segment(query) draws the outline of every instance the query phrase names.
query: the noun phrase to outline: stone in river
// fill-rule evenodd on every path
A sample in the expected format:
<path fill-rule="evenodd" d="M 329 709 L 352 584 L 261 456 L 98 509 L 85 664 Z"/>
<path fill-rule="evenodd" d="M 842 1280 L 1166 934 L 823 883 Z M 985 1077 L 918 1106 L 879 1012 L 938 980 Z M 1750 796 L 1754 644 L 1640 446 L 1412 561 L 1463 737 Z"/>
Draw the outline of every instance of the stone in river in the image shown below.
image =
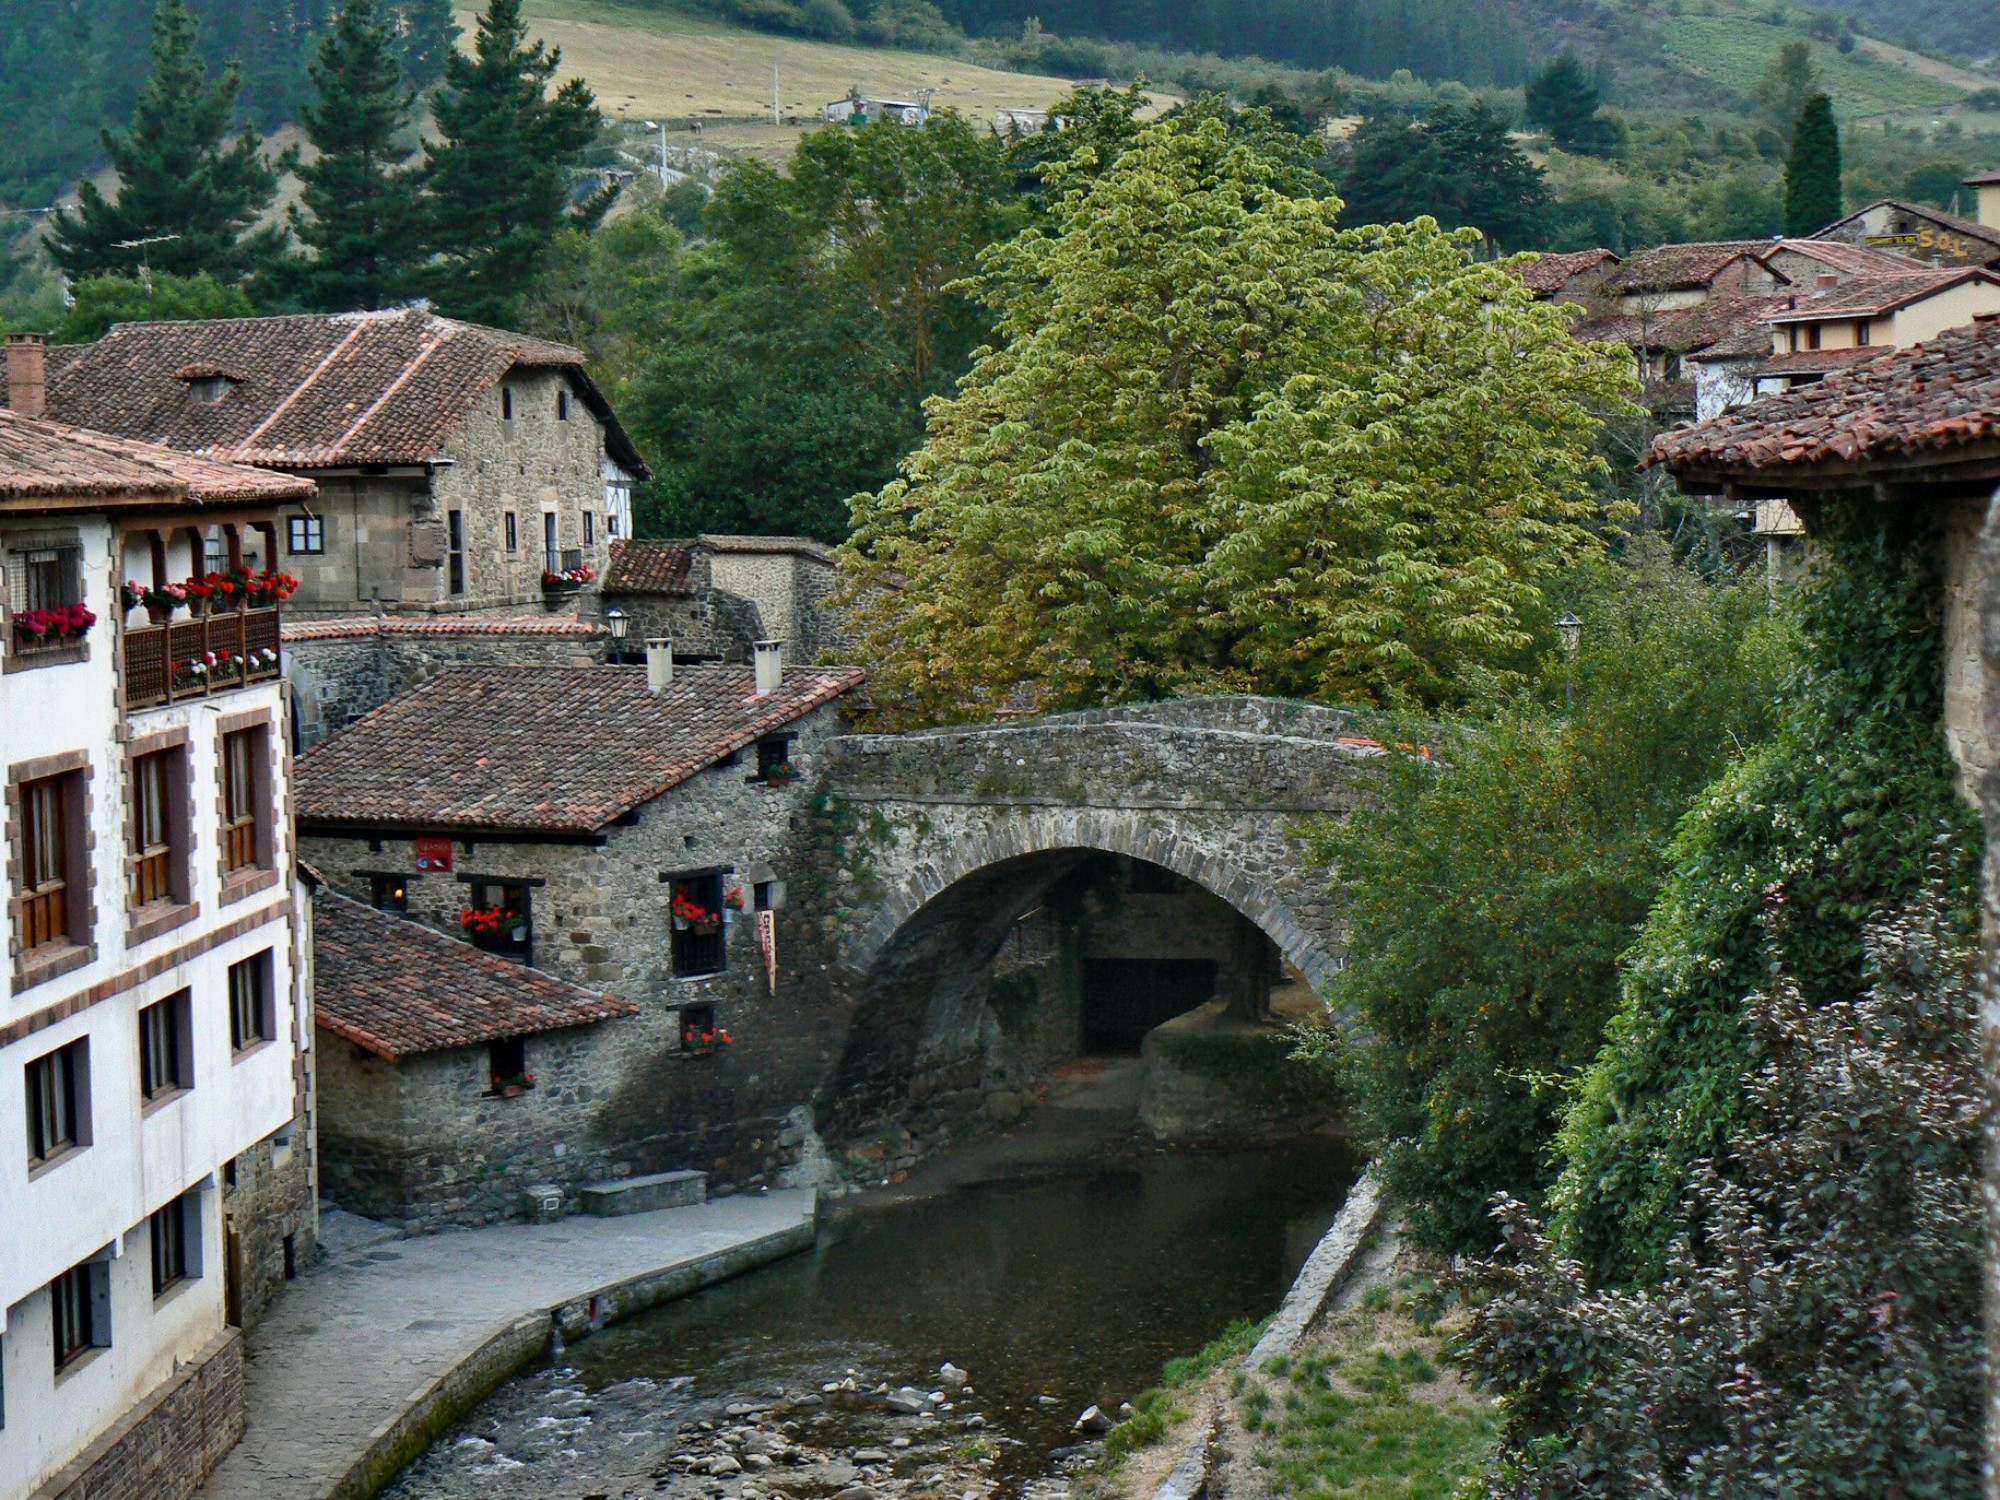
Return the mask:
<path fill-rule="evenodd" d="M 929 1405 L 923 1394 L 908 1386 L 885 1397 L 885 1404 L 891 1412 L 906 1415 L 915 1415 L 927 1411 Z"/>
<path fill-rule="evenodd" d="M 852 1456 L 855 1464 L 881 1464 L 889 1461 L 889 1453 L 880 1449 L 870 1448 L 856 1450 Z"/>
<path fill-rule="evenodd" d="M 969 1378 L 968 1372 L 947 1361 L 939 1369 L 940 1380 L 946 1385 L 955 1388 L 964 1386 Z"/>
<path fill-rule="evenodd" d="M 758 1471 L 769 1469 L 772 1464 L 772 1459 L 767 1455 L 755 1453 L 747 1453 L 742 1461 L 747 1468 Z"/>
<path fill-rule="evenodd" d="M 899 1437 L 892 1438 L 889 1446 L 893 1449 L 908 1449 L 911 1445 L 911 1441 L 908 1437 Z"/>
<path fill-rule="evenodd" d="M 984 1429 L 987 1425 L 987 1420 L 983 1415 L 975 1414 L 966 1419 L 965 1424 L 968 1429 Z"/>
<path fill-rule="evenodd" d="M 743 1465 L 734 1456 L 724 1455 L 710 1460 L 707 1466 L 707 1473 L 716 1477 L 734 1475 L 743 1472 Z"/>
<path fill-rule="evenodd" d="M 870 1486 L 857 1484 L 849 1486 L 835 1493 L 831 1500 L 882 1500 L 881 1493 Z"/>
<path fill-rule="evenodd" d="M 1096 1405 L 1092 1405 L 1081 1414 L 1074 1425 L 1075 1430 L 1093 1435 L 1101 1435 L 1108 1432 L 1114 1424 Z"/>

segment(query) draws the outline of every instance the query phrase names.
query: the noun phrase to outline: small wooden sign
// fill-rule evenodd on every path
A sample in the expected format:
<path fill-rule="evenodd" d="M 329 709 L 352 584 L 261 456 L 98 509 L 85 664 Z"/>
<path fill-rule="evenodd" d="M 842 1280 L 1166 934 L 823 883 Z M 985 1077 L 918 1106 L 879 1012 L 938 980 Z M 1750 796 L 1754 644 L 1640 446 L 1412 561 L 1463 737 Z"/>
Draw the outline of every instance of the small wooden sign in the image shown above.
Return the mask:
<path fill-rule="evenodd" d="M 421 837 L 414 840 L 415 865 L 418 870 L 450 872 L 453 868 L 453 848 L 451 839 L 439 837 Z"/>

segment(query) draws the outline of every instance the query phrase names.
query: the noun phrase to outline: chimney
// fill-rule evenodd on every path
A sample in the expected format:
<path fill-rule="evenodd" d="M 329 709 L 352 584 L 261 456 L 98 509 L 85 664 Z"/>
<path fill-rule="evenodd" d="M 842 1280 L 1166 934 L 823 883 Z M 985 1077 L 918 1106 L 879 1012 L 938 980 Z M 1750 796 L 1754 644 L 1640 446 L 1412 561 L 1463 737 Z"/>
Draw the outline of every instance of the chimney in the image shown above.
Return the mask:
<path fill-rule="evenodd" d="M 755 692 L 759 697 L 775 691 L 782 685 L 783 661 L 783 642 L 778 640 L 762 640 L 754 643 Z"/>
<path fill-rule="evenodd" d="M 1838 288 L 1840 281 L 1838 274 L 1828 272 L 1822 272 L 1817 277 L 1816 283 L 1818 294 L 1823 295 Z"/>
<path fill-rule="evenodd" d="M 661 693 L 674 680 L 674 667 L 671 638 L 649 638 L 645 644 L 648 692 L 655 695 Z"/>
<path fill-rule="evenodd" d="M 46 352 L 44 335 L 30 333 L 15 333 L 6 336 L 7 364 L 7 406 L 13 410 L 28 417 L 43 417 L 46 412 Z"/>

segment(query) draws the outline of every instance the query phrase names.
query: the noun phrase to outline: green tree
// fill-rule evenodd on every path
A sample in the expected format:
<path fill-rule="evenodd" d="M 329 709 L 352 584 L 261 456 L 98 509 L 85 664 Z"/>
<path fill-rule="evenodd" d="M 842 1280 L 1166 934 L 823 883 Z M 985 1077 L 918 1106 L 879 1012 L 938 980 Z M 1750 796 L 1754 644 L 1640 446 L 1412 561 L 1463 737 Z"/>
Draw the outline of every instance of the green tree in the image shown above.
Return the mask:
<path fill-rule="evenodd" d="M 1333 893 L 1349 919 L 1351 961 L 1326 998 L 1360 1018 L 1365 1039 L 1349 1049 L 1329 1027 L 1303 1032 L 1307 1052 L 1335 1055 L 1362 1124 L 1420 1239 L 1439 1251 L 1482 1253 L 1493 1244 L 1488 1202 L 1502 1189 L 1537 1204 L 1552 1175 L 1548 1152 L 1561 1116 L 1560 1081 L 1592 1061 L 1617 998 L 1617 959 L 1635 936 L 1667 870 L 1667 845 L 1690 800 L 1736 755 L 1768 734 L 1791 638 L 1782 618 L 1770 613 L 1762 580 L 1711 584 L 1677 563 L 1656 538 L 1622 562 L 1590 565 L 1555 586 L 1563 605 L 1585 620 L 1574 655 L 1554 657 L 1539 693 L 1511 700 L 1495 714 L 1424 732 L 1437 758 L 1393 756 L 1380 763 L 1378 790 L 1349 817 L 1316 830 L 1314 855 L 1334 873 Z"/>
<path fill-rule="evenodd" d="M 376 0 L 348 0 L 310 68 L 315 93 L 302 119 L 319 156 L 296 170 L 302 183 L 301 204 L 289 213 L 294 234 L 308 254 L 288 267 L 285 282 L 306 306 L 320 310 L 378 309 L 404 293 L 420 255 L 414 174 L 402 168 L 406 153 L 399 140 L 408 124 L 409 98 L 403 91 L 392 29 Z"/>
<path fill-rule="evenodd" d="M 396 26 L 404 86 L 415 93 L 425 90 L 443 79 L 447 60 L 454 55 L 460 30 L 455 19 L 450 0 L 401 0 L 396 9 Z"/>
<path fill-rule="evenodd" d="M 257 310 L 241 287 L 220 283 L 204 272 L 188 278 L 155 271 L 147 276 L 102 275 L 85 278 L 75 285 L 73 302 L 54 336 L 57 343 L 77 343 L 95 340 L 116 324 L 128 322 L 205 319 L 250 316 Z"/>
<path fill-rule="evenodd" d="M 600 194 L 571 207 L 571 175 L 603 124 L 588 85 L 575 78 L 548 92 L 560 63 L 560 51 L 528 39 L 519 0 L 490 0 L 479 21 L 473 56 L 454 53 L 446 62 L 444 87 L 433 107 L 439 139 L 428 147 L 424 173 L 428 244 L 439 256 L 427 277 L 435 302 L 451 315 L 511 327 L 564 224 L 593 224 L 609 204 Z"/>
<path fill-rule="evenodd" d="M 1429 215 L 1449 229 L 1473 228 L 1493 245 L 1526 248 L 1542 241 L 1553 203 L 1542 172 L 1510 141 L 1507 121 L 1480 99 L 1463 108 L 1440 103 L 1422 123 L 1387 114 L 1368 121 L 1351 139 L 1338 178 L 1350 222 L 1401 223 Z"/>
<path fill-rule="evenodd" d="M 1840 140 L 1830 98 L 1821 92 L 1808 98 L 1795 128 L 1792 147 L 1785 171 L 1785 221 L 1787 234 L 1800 237 L 1810 236 L 1842 217 L 1844 210 Z"/>
<path fill-rule="evenodd" d="M 1599 112 L 1600 95 L 1573 49 L 1566 48 L 1524 85 L 1526 119 L 1548 131 L 1555 144 L 1567 151 L 1604 155 L 1616 142 L 1616 133 Z"/>
<path fill-rule="evenodd" d="M 1925 163 L 1911 172 L 1903 185 L 1902 196 L 1908 199 L 1946 209 L 1972 201 L 1964 184 L 1973 169 L 1965 162 L 1954 159 L 1937 159 Z"/>
<path fill-rule="evenodd" d="M 1752 100 L 1761 114 L 1788 144 L 1809 99 L 1823 90 L 1823 79 L 1807 41 L 1793 41 L 1785 44 L 1773 55 L 1752 91 Z"/>
<path fill-rule="evenodd" d="M 954 396 L 929 403 L 928 439 L 890 486 L 854 499 L 855 536 L 842 556 L 883 721 L 913 723 L 977 716 L 1025 697 L 1044 710 L 1237 687 L 1340 702 L 1446 704 L 1519 661 L 1545 578 L 1596 547 L 1599 413 L 1623 407 L 1632 381 L 1628 357 L 1574 339 L 1565 311 L 1535 302 L 1514 275 L 1471 259 L 1473 237 L 1420 224 L 1341 231 L 1338 202 L 1284 192 L 1285 165 L 1211 118 L 1148 127 L 1108 170 L 1053 168 L 1050 222 L 986 252 L 977 286 L 999 327 Z"/>
<path fill-rule="evenodd" d="M 55 215 L 48 248 L 72 279 L 151 268 L 189 277 L 205 272 L 224 282 L 237 282 L 273 259 L 283 242 L 280 230 L 250 228 L 276 198 L 277 174 L 258 154 L 258 140 L 250 130 L 228 139 L 242 77 L 233 64 L 211 88 L 197 42 L 197 27 L 183 0 L 161 0 L 153 22 L 152 73 L 141 91 L 128 132 L 104 131 L 101 143 L 120 179 L 117 201 L 107 200 L 89 180 L 79 184 L 77 210 Z"/>

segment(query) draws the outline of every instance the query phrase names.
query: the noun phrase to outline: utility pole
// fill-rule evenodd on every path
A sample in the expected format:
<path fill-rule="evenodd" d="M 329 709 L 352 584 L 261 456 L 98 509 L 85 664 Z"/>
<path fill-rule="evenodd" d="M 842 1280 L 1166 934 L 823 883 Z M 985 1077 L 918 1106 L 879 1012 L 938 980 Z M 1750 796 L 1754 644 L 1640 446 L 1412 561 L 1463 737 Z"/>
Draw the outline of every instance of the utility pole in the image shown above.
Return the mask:
<path fill-rule="evenodd" d="M 773 121 L 774 127 L 781 125 L 780 85 L 779 78 L 779 66 L 774 61 L 773 76 Z"/>

